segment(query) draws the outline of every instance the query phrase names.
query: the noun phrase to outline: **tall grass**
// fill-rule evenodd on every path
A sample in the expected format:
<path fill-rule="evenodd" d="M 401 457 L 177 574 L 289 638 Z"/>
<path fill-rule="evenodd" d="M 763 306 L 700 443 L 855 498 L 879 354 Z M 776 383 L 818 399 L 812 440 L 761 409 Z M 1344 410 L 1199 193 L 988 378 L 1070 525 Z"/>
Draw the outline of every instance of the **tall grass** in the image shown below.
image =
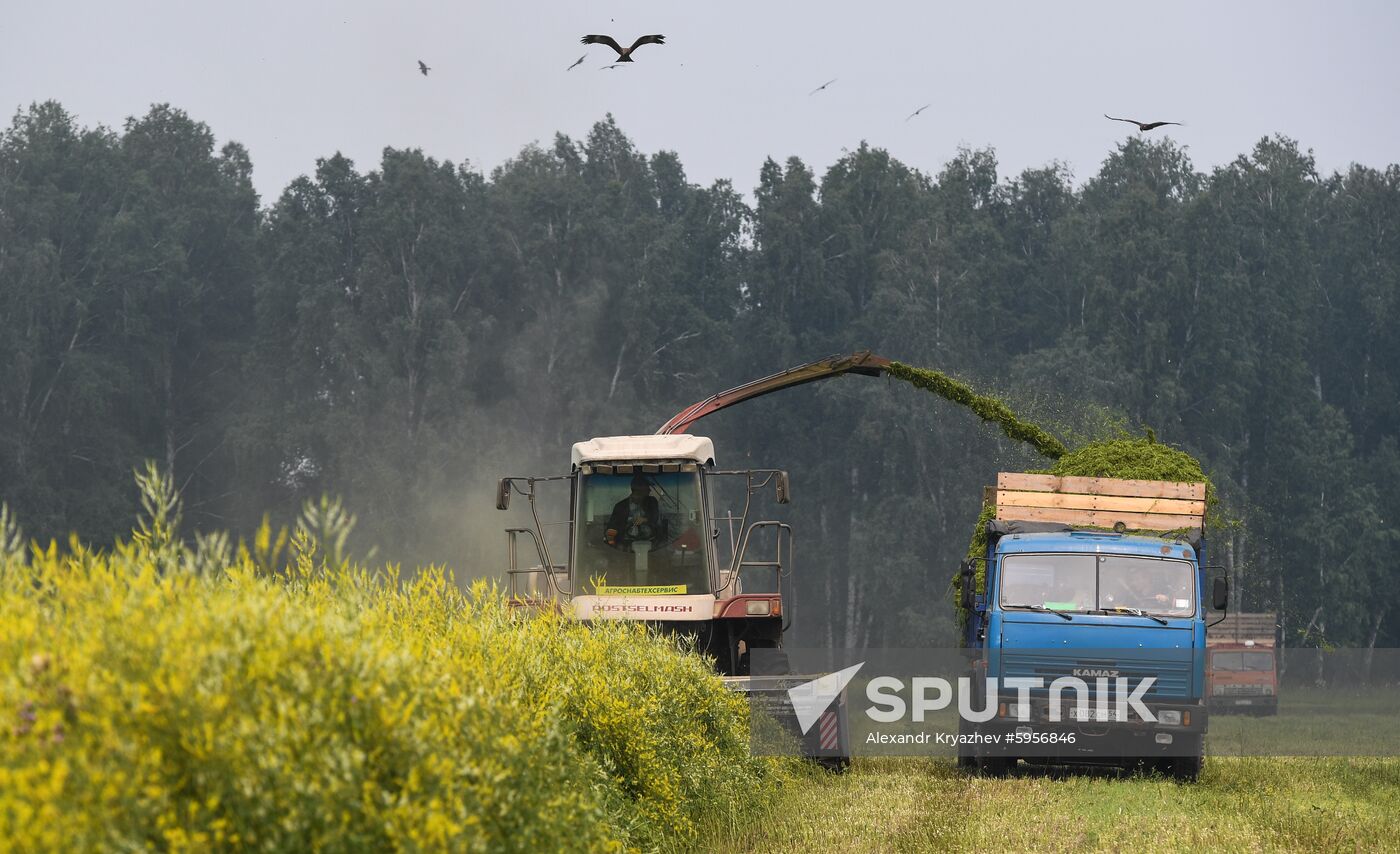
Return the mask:
<path fill-rule="evenodd" d="M 0 838 L 21 848 L 59 850 L 249 847 L 272 850 L 423 848 L 465 850 L 615 850 L 684 847 L 703 828 L 727 824 L 790 770 L 749 757 L 745 704 L 714 677 L 705 661 L 632 624 L 582 626 L 553 614 L 518 614 L 488 584 L 461 591 L 446 571 L 430 568 L 411 578 L 320 562 L 305 535 L 293 541 L 291 565 L 273 574 L 245 549 L 189 549 L 172 559 L 169 539 L 151 535 L 100 553 L 71 542 L 69 548 L 0 553 Z"/>

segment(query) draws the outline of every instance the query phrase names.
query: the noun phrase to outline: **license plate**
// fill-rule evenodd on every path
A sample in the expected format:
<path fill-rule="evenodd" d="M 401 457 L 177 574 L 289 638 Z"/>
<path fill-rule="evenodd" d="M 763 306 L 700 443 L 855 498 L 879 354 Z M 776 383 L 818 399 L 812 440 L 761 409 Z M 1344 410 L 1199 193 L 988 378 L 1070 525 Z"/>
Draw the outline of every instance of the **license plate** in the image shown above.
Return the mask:
<path fill-rule="evenodd" d="M 1246 699 L 1238 700 L 1236 702 L 1237 705 L 1252 705 L 1252 700 Z"/>
<path fill-rule="evenodd" d="M 1110 722 L 1116 719 L 1112 710 L 1102 710 L 1095 708 L 1090 708 L 1083 711 L 1076 706 L 1071 706 L 1069 715 L 1072 720 L 1076 720 L 1088 722 Z"/>

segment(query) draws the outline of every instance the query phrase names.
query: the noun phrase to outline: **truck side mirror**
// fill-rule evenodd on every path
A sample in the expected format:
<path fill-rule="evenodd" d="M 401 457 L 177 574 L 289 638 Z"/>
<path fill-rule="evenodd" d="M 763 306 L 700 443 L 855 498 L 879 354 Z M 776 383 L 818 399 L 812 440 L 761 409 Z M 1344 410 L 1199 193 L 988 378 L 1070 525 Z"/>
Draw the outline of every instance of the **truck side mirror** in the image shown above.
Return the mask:
<path fill-rule="evenodd" d="M 971 560 L 965 560 L 960 566 L 960 594 L 962 610 L 970 612 L 975 604 L 975 563 Z"/>
<path fill-rule="evenodd" d="M 790 503 L 790 486 L 788 472 L 779 470 L 776 474 L 776 482 L 775 486 L 776 500 L 779 504 L 786 504 Z"/>
<path fill-rule="evenodd" d="M 509 507 L 512 489 L 510 478 L 501 478 L 498 483 L 496 501 L 496 508 L 499 510 L 507 510 Z"/>
<path fill-rule="evenodd" d="M 1222 577 L 1218 577 L 1213 581 L 1212 600 L 1212 605 L 1215 611 L 1223 611 L 1227 609 L 1228 603 L 1228 583 L 1226 579 Z"/>

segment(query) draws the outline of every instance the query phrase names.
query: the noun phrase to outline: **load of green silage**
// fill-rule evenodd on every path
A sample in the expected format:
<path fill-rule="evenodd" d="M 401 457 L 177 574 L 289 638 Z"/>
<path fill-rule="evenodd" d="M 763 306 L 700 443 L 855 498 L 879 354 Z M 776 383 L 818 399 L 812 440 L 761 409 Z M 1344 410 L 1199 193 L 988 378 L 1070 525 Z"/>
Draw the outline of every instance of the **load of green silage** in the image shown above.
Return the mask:
<path fill-rule="evenodd" d="M 967 407 L 984 420 L 994 423 L 1009 437 L 1026 443 L 1055 463 L 1049 468 L 1033 472 L 1060 476 L 1097 477 L 1207 483 L 1207 509 L 1216 504 L 1215 491 L 1198 460 L 1188 453 L 1157 441 L 1150 428 L 1144 437 L 1127 436 L 1088 442 L 1072 451 L 1045 429 L 1020 417 L 1002 400 L 975 392 L 971 387 L 940 372 L 913 367 L 896 362 L 887 369 L 888 375 Z M 995 505 L 984 504 L 975 526 L 967 554 L 968 558 L 985 558 L 987 541 L 987 523 L 995 517 Z M 961 574 L 954 573 L 950 591 L 961 624 L 968 616 L 961 608 Z M 981 589 L 985 579 L 985 561 L 975 563 L 977 589 Z"/>

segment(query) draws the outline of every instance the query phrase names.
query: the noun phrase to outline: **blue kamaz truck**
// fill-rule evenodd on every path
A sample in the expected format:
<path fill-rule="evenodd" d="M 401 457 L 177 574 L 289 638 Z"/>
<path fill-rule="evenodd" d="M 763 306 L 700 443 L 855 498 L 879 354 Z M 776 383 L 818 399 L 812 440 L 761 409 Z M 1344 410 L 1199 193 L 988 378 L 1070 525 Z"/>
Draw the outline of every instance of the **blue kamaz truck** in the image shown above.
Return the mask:
<path fill-rule="evenodd" d="M 1183 780 L 1195 780 L 1203 764 L 1203 740 L 1209 724 L 1205 667 L 1207 608 L 1224 609 L 1228 592 L 1223 579 L 1216 579 L 1206 595 L 1205 484 L 1001 473 L 995 491 L 995 517 L 987 522 L 986 553 L 963 563 L 960 584 L 972 688 L 980 693 L 972 705 L 989 716 L 981 721 L 960 720 L 960 762 L 985 774 L 1002 775 L 1022 761 L 1051 764 L 1083 763 L 1149 768 Z"/>

